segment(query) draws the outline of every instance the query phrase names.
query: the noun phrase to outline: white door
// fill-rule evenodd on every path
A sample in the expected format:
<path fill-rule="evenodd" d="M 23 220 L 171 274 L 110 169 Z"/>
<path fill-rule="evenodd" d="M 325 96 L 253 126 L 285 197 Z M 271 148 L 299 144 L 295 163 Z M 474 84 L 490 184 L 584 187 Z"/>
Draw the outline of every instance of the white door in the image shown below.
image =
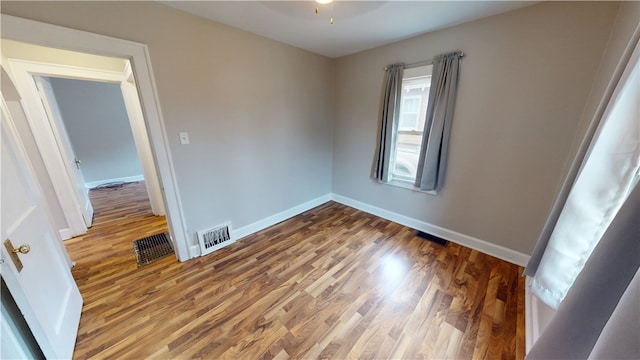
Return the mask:
<path fill-rule="evenodd" d="M 9 239 L 15 248 L 30 245 L 30 252 L 16 254 L 23 265 L 21 272 L 13 260 L 11 254 L 4 244 L 0 244 L 0 273 L 16 302 L 44 355 L 48 358 L 71 358 L 77 334 L 82 305 L 82 298 L 62 254 L 61 241 L 45 210 L 41 191 L 36 182 L 34 174 L 5 103 L 3 97 L 0 101 L 1 108 L 0 169 L 0 212 L 0 240 Z"/>
<path fill-rule="evenodd" d="M 58 145 L 61 154 L 65 163 L 65 168 L 70 179 L 74 185 L 74 191 L 80 205 L 84 222 L 87 227 L 91 227 L 93 216 L 93 208 L 88 193 L 83 174 L 81 170 L 81 161 L 76 155 L 67 132 L 54 94 L 51 85 L 49 78 L 40 76 L 34 76 L 41 100 Z"/>

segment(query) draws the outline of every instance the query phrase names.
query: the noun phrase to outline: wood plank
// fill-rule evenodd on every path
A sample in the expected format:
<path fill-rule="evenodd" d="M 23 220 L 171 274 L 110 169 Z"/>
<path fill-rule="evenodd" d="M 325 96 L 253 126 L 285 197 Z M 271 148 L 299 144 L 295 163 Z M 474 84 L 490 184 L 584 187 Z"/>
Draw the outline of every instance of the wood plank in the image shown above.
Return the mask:
<path fill-rule="evenodd" d="M 463 359 L 524 358 L 524 280 L 519 267 L 453 243 L 443 247 L 415 237 L 415 230 L 333 202 L 329 202 L 293 218 L 240 240 L 228 247 L 182 264 L 172 256 L 138 268 L 132 248 L 133 240 L 167 230 L 165 218 L 152 215 L 144 184 L 140 182 L 113 189 L 93 190 L 90 194 L 95 211 L 94 225 L 86 235 L 66 241 L 65 245 L 76 264 L 72 271 L 85 301 L 74 355 L 76 359 L 97 358 L 199 358 L 268 359 L 331 358 L 335 359 L 390 358 L 448 358 Z"/>

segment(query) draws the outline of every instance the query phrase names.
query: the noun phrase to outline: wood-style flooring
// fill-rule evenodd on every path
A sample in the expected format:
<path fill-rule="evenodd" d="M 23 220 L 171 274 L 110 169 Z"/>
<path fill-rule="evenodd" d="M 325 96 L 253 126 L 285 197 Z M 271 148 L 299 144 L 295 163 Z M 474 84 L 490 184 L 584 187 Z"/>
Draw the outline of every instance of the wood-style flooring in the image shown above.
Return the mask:
<path fill-rule="evenodd" d="M 84 299 L 84 304 L 74 358 L 119 359 L 163 358 L 168 359 L 285 359 L 289 358 L 372 359 L 522 359 L 524 355 L 524 281 L 519 267 L 459 245 L 439 246 L 414 236 L 414 230 L 334 202 L 327 203 L 279 224 L 244 238 L 220 251 L 182 263 L 171 256 L 138 268 L 132 248 L 132 240 L 166 230 L 165 218 L 152 216 L 143 182 L 114 189 L 91 191 L 95 214 L 94 225 L 88 234 L 65 242 L 72 259 L 77 262 L 72 271 Z"/>

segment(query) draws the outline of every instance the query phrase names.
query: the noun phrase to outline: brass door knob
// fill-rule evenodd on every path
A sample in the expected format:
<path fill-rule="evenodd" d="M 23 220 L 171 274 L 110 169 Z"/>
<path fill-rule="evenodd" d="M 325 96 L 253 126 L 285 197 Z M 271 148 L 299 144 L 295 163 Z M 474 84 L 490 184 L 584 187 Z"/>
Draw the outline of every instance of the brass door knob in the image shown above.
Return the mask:
<path fill-rule="evenodd" d="M 13 253 L 15 253 L 28 254 L 30 251 L 30 247 L 28 244 L 24 244 L 15 249 L 13 249 Z"/>
<path fill-rule="evenodd" d="M 10 239 L 6 239 L 4 242 L 4 246 L 16 268 L 19 273 L 23 269 L 23 265 L 18 255 L 19 254 L 26 254 L 30 252 L 30 247 L 28 244 L 24 244 L 18 247 L 19 248 L 14 248 L 13 244 L 12 244 Z"/>

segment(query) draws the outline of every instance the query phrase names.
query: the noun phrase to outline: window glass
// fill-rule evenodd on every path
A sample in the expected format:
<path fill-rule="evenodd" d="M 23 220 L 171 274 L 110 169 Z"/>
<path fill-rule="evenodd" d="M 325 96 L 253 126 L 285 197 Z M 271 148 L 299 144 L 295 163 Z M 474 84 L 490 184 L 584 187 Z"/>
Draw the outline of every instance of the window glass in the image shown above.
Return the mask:
<path fill-rule="evenodd" d="M 411 182 L 415 181 L 418 160 L 428 103 L 432 65 L 408 69 L 404 71 L 397 132 L 396 141 L 394 145 L 394 162 L 392 165 L 392 179 L 397 180 Z"/>

